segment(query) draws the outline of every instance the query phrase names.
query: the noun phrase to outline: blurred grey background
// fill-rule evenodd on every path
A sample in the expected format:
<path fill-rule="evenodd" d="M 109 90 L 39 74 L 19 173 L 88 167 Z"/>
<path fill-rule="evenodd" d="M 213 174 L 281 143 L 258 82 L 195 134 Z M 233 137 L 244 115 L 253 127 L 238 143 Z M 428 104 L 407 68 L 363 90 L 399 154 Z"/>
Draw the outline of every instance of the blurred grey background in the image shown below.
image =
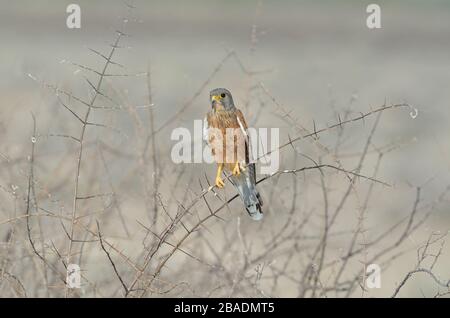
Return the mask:
<path fill-rule="evenodd" d="M 328 115 L 330 99 L 339 107 L 345 106 L 353 95 L 357 96 L 357 110 L 362 111 L 382 103 L 407 101 L 420 110 L 418 118 L 412 122 L 402 117 L 391 117 L 386 119 L 389 123 L 382 133 L 391 138 L 402 136 L 418 137 L 418 143 L 403 150 L 401 155 L 411 159 L 407 165 L 393 162 L 390 171 L 395 177 L 417 183 L 436 174 L 448 176 L 449 160 L 449 99 L 450 65 L 449 61 L 450 5 L 447 1 L 378 1 L 382 9 L 382 29 L 369 30 L 364 23 L 368 14 L 364 11 L 370 1 L 212 1 L 135 1 L 135 17 L 141 21 L 129 26 L 131 50 L 121 52 L 119 58 L 132 71 L 145 71 L 150 62 L 154 79 L 153 83 L 159 119 L 168 118 L 201 84 L 225 55 L 227 49 L 236 50 L 245 62 L 251 61 L 254 69 L 269 69 L 274 70 L 263 81 L 283 104 L 295 109 L 299 117 L 309 124 L 313 117 L 323 122 L 335 120 Z M 63 59 L 79 63 L 98 61 L 88 53 L 87 48 L 100 48 L 112 40 L 114 31 L 127 14 L 122 1 L 79 1 L 82 12 L 82 29 L 69 29 L 65 26 L 67 1 L 22 1 L 14 3 L 3 1 L 0 16 L 2 45 L 0 62 L 2 103 L 2 119 L 15 115 L 8 113 L 13 104 L 15 112 L 39 108 L 41 91 L 27 76 L 28 72 L 54 83 L 62 78 L 67 81 L 71 70 L 59 64 Z M 208 87 L 223 86 L 230 88 L 238 101 L 242 102 L 242 80 L 236 65 L 230 63 Z M 259 35 L 255 53 L 250 56 L 251 32 L 254 23 L 258 28 Z M 197 118 L 202 118 L 205 96 L 195 107 Z M 22 134 L 18 129 L 10 138 Z"/>

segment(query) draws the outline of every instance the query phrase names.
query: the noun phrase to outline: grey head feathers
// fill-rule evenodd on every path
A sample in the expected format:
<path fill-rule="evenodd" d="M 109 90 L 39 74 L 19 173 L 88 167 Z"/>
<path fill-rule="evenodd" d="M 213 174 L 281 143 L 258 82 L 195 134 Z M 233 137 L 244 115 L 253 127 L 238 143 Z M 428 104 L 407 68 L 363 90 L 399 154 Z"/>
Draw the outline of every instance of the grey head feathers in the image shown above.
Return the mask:
<path fill-rule="evenodd" d="M 210 97 L 211 105 L 214 109 L 218 108 L 222 108 L 225 110 L 231 110 L 235 108 L 234 102 L 231 94 L 230 91 L 224 88 L 217 88 L 210 91 Z"/>

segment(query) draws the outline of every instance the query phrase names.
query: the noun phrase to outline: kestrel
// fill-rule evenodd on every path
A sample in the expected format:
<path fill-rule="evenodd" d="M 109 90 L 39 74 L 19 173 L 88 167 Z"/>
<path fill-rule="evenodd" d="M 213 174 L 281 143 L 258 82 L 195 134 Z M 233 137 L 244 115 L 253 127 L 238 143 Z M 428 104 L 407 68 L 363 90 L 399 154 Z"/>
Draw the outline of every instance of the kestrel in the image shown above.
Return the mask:
<path fill-rule="evenodd" d="M 224 171 L 231 171 L 230 180 L 237 190 L 242 200 L 249 215 L 255 220 L 261 220 L 263 216 L 261 208 L 263 202 L 256 188 L 256 178 L 255 163 L 250 163 L 250 143 L 246 121 L 242 113 L 234 104 L 231 93 L 227 89 L 221 88 L 217 88 L 210 92 L 211 109 L 208 113 L 204 121 L 204 138 L 207 142 L 211 150 L 214 159 L 218 166 L 216 175 L 215 184 L 218 188 L 224 187 L 224 181 L 221 176 Z"/>

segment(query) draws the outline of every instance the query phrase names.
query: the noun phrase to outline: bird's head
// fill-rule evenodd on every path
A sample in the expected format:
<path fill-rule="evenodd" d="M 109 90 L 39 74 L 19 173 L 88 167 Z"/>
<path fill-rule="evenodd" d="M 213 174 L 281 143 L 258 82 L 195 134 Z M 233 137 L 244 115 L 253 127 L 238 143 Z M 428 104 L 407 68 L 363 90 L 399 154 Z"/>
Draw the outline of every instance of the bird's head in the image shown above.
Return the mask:
<path fill-rule="evenodd" d="M 223 88 L 216 88 L 210 92 L 210 97 L 211 105 L 214 111 L 223 110 L 231 110 L 235 108 L 232 96 L 230 92 L 227 89 Z"/>

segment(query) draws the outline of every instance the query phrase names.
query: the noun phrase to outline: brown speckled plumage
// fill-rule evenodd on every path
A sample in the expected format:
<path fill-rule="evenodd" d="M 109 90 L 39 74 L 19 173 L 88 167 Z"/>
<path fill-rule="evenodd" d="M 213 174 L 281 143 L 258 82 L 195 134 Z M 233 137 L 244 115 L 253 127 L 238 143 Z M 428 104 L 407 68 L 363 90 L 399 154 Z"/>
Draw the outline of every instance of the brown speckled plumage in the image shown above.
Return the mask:
<path fill-rule="evenodd" d="M 237 161 L 246 164 L 248 163 L 248 158 L 246 138 L 240 127 L 238 120 L 238 116 L 245 130 L 247 129 L 247 125 L 243 116 L 240 110 L 236 109 L 233 111 L 222 110 L 216 111 L 212 111 L 207 114 L 208 128 L 217 128 L 217 132 L 210 131 L 208 138 L 208 142 L 211 147 L 212 153 L 218 163 L 225 162 L 224 168 L 231 171 Z M 235 134 L 234 143 L 227 145 L 227 138 L 231 138 L 233 137 L 226 134 Z M 226 157 L 233 155 L 234 160 L 231 162 L 227 162 Z M 222 136 L 216 136 L 219 131 Z M 222 146 L 222 151 L 220 151 L 220 146 Z"/>
<path fill-rule="evenodd" d="M 247 129 L 247 124 L 241 111 L 236 108 L 230 92 L 223 88 L 218 88 L 210 91 L 210 97 L 212 109 L 206 116 L 205 136 L 211 149 L 214 159 L 217 163 L 218 167 L 215 184 L 219 188 L 224 187 L 224 182 L 221 177 L 223 169 L 232 173 L 228 178 L 237 190 L 242 200 L 249 215 L 255 220 L 261 220 L 263 216 L 262 208 L 263 202 L 259 193 L 256 188 L 256 174 L 255 163 L 250 163 L 250 142 Z"/>

